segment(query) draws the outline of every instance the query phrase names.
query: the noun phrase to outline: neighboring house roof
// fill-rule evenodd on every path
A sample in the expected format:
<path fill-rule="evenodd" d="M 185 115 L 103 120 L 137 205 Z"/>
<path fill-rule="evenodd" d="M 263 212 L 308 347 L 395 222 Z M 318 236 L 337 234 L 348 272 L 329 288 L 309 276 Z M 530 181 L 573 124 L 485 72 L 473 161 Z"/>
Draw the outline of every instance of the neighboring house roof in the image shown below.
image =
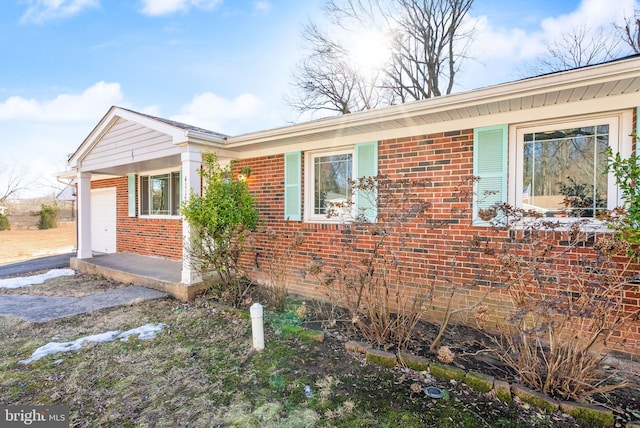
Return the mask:
<path fill-rule="evenodd" d="M 70 184 L 64 187 L 58 194 L 56 198 L 57 200 L 64 201 L 72 201 L 76 200 L 76 189 L 74 181 L 72 180 Z"/>

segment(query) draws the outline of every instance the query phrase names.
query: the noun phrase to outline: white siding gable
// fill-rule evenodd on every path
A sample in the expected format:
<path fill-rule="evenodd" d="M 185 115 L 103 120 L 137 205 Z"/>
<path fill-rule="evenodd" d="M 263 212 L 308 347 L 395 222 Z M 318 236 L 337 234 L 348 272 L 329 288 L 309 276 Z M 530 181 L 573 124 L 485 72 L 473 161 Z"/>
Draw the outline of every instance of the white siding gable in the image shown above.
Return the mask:
<path fill-rule="evenodd" d="M 146 161 L 179 154 L 180 148 L 173 144 L 173 137 L 141 125 L 133 121 L 118 117 L 115 121 L 102 135 L 91 149 L 81 161 L 83 170 L 98 170 L 111 167 Z"/>

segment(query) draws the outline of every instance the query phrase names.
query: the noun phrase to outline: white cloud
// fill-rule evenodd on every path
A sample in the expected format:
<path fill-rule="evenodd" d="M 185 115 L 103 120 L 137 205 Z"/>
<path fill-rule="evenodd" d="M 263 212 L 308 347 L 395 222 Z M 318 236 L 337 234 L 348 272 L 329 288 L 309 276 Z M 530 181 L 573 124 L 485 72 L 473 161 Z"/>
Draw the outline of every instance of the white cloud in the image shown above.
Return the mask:
<path fill-rule="evenodd" d="M 142 113 L 158 117 L 161 117 L 160 108 L 160 106 L 156 105 L 150 105 L 137 110 Z"/>
<path fill-rule="evenodd" d="M 549 40 L 553 40 L 557 39 L 565 32 L 569 29 L 581 26 L 592 27 L 604 26 L 609 27 L 614 22 L 619 22 L 625 14 L 631 14 L 638 3 L 633 0 L 617 0 L 613 2 L 610 0 L 582 0 L 579 7 L 574 11 L 570 13 L 556 17 L 549 17 L 541 22 L 541 26 L 542 30 Z"/>
<path fill-rule="evenodd" d="M 622 17 L 633 12 L 634 8 L 640 7 L 639 2 L 632 0 L 617 0 L 613 6 L 611 0 L 582 0 L 577 9 L 570 13 L 553 17 L 547 17 L 540 22 L 538 29 L 528 32 L 519 28 L 496 28 L 487 16 L 482 16 L 470 19 L 476 31 L 470 53 L 479 52 L 483 58 L 503 58 L 507 57 L 526 58 L 531 58 L 544 52 L 548 44 L 561 39 L 564 33 L 578 27 L 594 28 L 601 26 L 607 31 L 614 32 L 612 23 L 621 21 Z"/>
<path fill-rule="evenodd" d="M 524 30 L 519 28 L 494 28 L 487 16 L 481 16 L 479 17 L 470 19 L 468 24 L 474 28 L 473 38 L 468 50 L 468 54 L 474 59 L 483 58 L 509 58 L 526 56 L 525 52 L 537 52 L 541 45 L 540 33 L 528 33 Z"/>
<path fill-rule="evenodd" d="M 152 16 L 158 16 L 170 14 L 177 12 L 183 12 L 193 7 L 201 9 L 210 10 L 216 8 L 223 0 L 142 0 L 142 6 L 141 13 Z"/>
<path fill-rule="evenodd" d="M 119 83 L 107 83 L 100 81 L 79 93 L 66 93 L 60 94 L 51 99 L 40 99 L 15 96 L 0 101 L 0 134 L 4 143 L 3 161 L 27 168 L 34 177 L 34 185 L 21 194 L 21 198 L 50 195 L 53 189 L 60 186 L 52 177 L 53 173 L 65 170 L 67 155 L 75 150 L 112 105 L 127 106 Z M 0 176 L 0 186 L 4 177 Z"/>
<path fill-rule="evenodd" d="M 264 0 L 258 0 L 253 3 L 254 12 L 261 14 L 266 14 L 270 12 L 273 6 L 271 2 Z"/>
<path fill-rule="evenodd" d="M 194 96 L 191 102 L 181 108 L 181 113 L 171 117 L 171 119 L 215 131 L 226 133 L 232 133 L 245 132 L 241 124 L 249 119 L 258 117 L 264 106 L 264 102 L 259 98 L 252 94 L 246 93 L 238 96 L 232 99 L 227 99 L 213 93 L 204 93 Z"/>
<path fill-rule="evenodd" d="M 94 121 L 105 113 L 110 106 L 122 103 L 124 97 L 119 83 L 108 83 L 100 81 L 79 94 L 61 94 L 51 100 L 39 100 L 17 96 L 10 97 L 4 101 L 0 101 L 0 121 L 7 120 L 27 120 L 51 122 L 71 122 Z"/>
<path fill-rule="evenodd" d="M 96 7 L 100 6 L 99 0 L 29 0 L 29 6 L 20 19 L 20 23 L 42 23 L 49 20 L 65 18 L 76 14 L 88 8 Z"/>
<path fill-rule="evenodd" d="M 465 28 L 473 28 L 475 32 L 467 52 L 471 60 L 465 62 L 457 79 L 457 89 L 470 89 L 493 84 L 501 83 L 523 77 L 529 73 L 525 63 L 540 55 L 545 53 L 548 45 L 560 41 L 564 33 L 578 27 L 594 28 L 601 27 L 615 37 L 615 30 L 612 25 L 613 22 L 619 22 L 624 15 L 632 13 L 634 8 L 640 8 L 640 2 L 636 0 L 582 0 L 573 12 L 556 16 L 549 16 L 539 21 L 538 25 L 526 29 L 507 25 L 501 25 L 491 20 L 491 16 L 478 16 L 469 18 Z"/>

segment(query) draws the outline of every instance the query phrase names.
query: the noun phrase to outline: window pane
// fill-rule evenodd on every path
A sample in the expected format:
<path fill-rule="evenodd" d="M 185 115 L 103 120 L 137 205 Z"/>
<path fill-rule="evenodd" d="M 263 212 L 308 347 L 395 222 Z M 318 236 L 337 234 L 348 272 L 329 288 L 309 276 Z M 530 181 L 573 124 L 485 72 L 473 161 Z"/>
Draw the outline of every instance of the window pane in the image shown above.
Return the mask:
<path fill-rule="evenodd" d="M 523 184 L 523 208 L 538 210 L 548 216 L 570 216 L 593 217 L 600 211 L 607 208 L 607 200 L 606 149 L 609 143 L 608 124 L 599 126 L 567 129 L 528 134 L 524 135 Z"/>
<path fill-rule="evenodd" d="M 152 176 L 151 179 L 151 202 L 152 214 L 157 215 L 170 215 L 169 206 L 170 197 L 169 188 L 169 174 L 162 174 L 164 175 Z"/>
<path fill-rule="evenodd" d="M 314 214 L 327 214 L 327 208 L 329 208 L 330 202 L 337 203 L 346 201 L 351 198 L 349 185 L 349 181 L 352 177 L 352 154 L 344 154 L 342 155 L 319 156 L 314 158 Z"/>
<path fill-rule="evenodd" d="M 180 205 L 180 173 L 171 173 L 171 215 L 179 215 Z"/>
<path fill-rule="evenodd" d="M 145 176 L 141 178 L 141 189 L 140 193 L 141 201 L 141 215 L 149 215 L 149 177 Z"/>

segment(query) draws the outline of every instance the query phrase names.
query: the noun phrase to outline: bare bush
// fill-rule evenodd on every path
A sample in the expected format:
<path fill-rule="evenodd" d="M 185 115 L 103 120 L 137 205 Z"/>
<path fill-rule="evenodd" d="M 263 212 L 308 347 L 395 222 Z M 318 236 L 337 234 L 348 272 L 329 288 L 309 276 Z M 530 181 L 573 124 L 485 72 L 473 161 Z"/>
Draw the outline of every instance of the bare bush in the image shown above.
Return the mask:
<path fill-rule="evenodd" d="M 285 308 L 288 295 L 290 282 L 292 275 L 291 263 L 295 257 L 297 249 L 301 246 L 304 241 L 303 235 L 298 232 L 292 235 L 280 233 L 268 227 L 264 232 L 264 237 L 269 243 L 264 249 L 256 254 L 256 262 L 259 269 L 265 273 L 266 281 L 261 284 L 261 289 L 264 296 L 273 309 L 282 312 Z"/>
<path fill-rule="evenodd" d="M 425 259 L 425 274 L 419 277 L 409 272 L 412 268 L 402 257 L 421 249 L 414 242 L 416 227 L 426 228 L 434 233 L 450 230 L 451 224 L 468 218 L 471 213 L 459 207 L 472 201 L 474 178 L 462 180 L 450 197 L 457 202 L 447 216 L 433 214 L 442 208 L 434 207 L 430 199 L 430 190 L 439 186 L 426 179 L 391 179 L 386 176 L 360 178 L 352 184 L 352 191 L 370 199 L 369 204 L 360 205 L 378 207 L 376 222 L 371 222 L 363 209 L 341 227 L 340 252 L 332 263 L 322 260 L 315 260 L 310 269 L 326 291 L 332 309 L 345 308 L 352 325 L 368 340 L 381 346 L 396 345 L 401 347 L 407 344 L 420 319 L 440 320 L 435 337 L 428 350 L 433 354 L 437 353 L 443 337 L 456 315 L 471 312 L 481 305 L 487 296 L 495 291 L 505 287 L 498 263 L 490 261 L 497 255 L 495 245 L 471 230 L 471 223 L 461 227 L 457 238 L 450 241 L 453 251 Z M 353 211 L 352 201 L 333 205 L 330 216 L 342 216 Z M 486 289 L 480 296 L 472 297 L 466 293 L 482 284 Z M 477 266 L 475 276 L 464 273 L 470 265 Z"/>
<path fill-rule="evenodd" d="M 426 315 L 432 295 L 431 283 L 424 281 L 408 287 L 400 282 L 403 266 L 393 248 L 407 242 L 402 230 L 403 224 L 411 218 L 419 217 L 425 214 L 430 204 L 423 197 L 419 196 L 420 190 L 428 186 L 428 181 L 390 180 L 383 175 L 375 177 L 366 177 L 352 182 L 352 191 L 359 194 L 360 200 L 369 199 L 369 205 L 380 208 L 375 222 L 371 222 L 363 209 L 341 225 L 341 235 L 338 253 L 332 263 L 317 259 L 313 261 L 309 269 L 324 289 L 332 311 L 328 318 L 335 322 L 335 309 L 344 308 L 352 326 L 369 341 L 382 347 L 396 345 L 401 348 L 405 347 L 419 321 Z M 332 205 L 329 216 L 342 216 L 353 211 L 352 201 Z"/>
<path fill-rule="evenodd" d="M 638 309 L 631 309 L 624 304 L 624 293 L 628 283 L 630 268 L 629 261 L 622 263 L 620 256 L 626 255 L 626 246 L 609 235 L 599 236 L 592 223 L 585 220 L 558 221 L 539 217 L 532 213 L 503 206 L 498 211 L 506 214 L 501 221 L 501 227 L 509 230 L 509 238 L 505 243 L 498 260 L 508 277 L 508 294 L 515 311 L 505 324 L 499 325 L 500 335 L 494 341 L 498 347 L 497 355 L 518 374 L 521 382 L 541 392 L 569 399 L 582 399 L 595 394 L 609 391 L 626 386 L 628 381 L 616 377 L 615 373 L 602 371 L 602 367 L 612 348 L 614 337 L 620 344 L 627 329 L 639 315 Z"/>

